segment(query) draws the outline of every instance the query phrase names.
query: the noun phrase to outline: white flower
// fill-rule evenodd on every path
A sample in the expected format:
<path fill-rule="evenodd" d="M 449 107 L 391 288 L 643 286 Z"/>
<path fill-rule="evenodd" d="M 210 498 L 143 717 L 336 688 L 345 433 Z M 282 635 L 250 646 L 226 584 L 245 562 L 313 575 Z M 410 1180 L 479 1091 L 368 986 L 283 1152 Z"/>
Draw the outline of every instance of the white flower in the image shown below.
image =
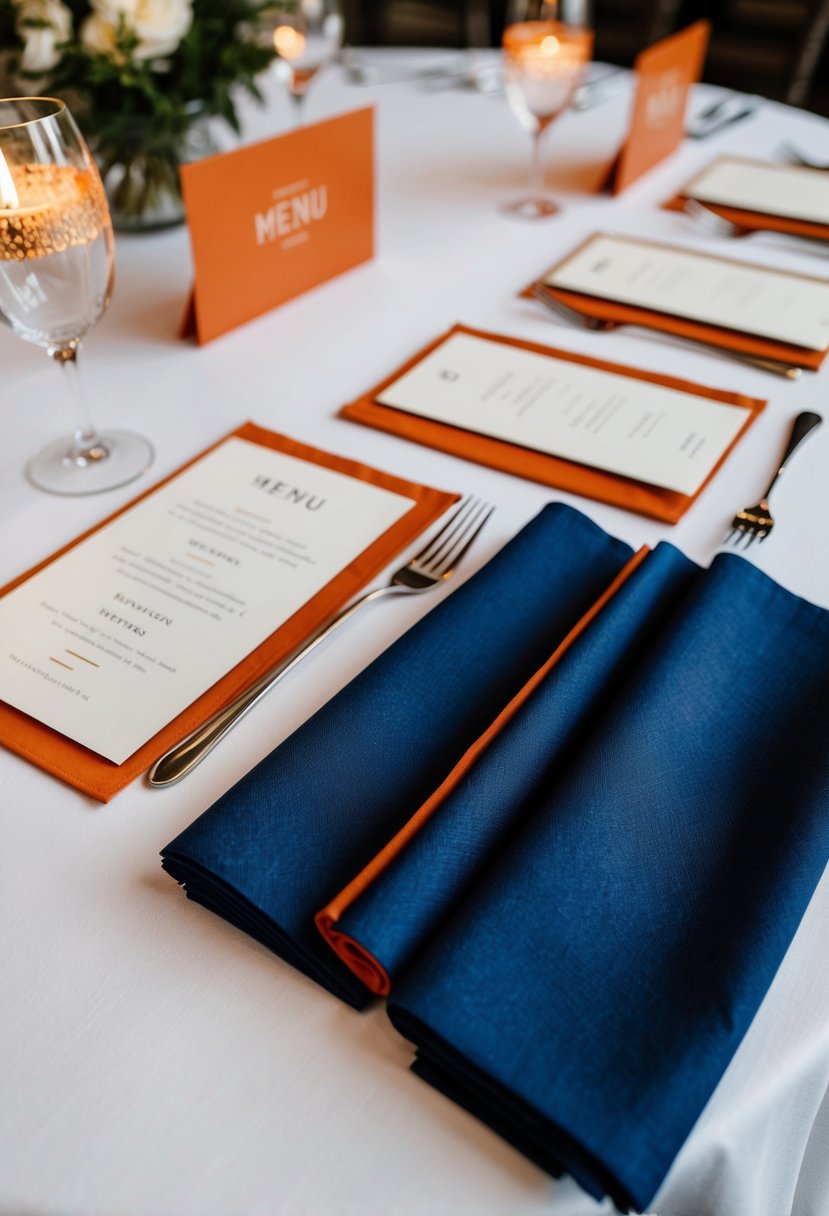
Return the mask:
<path fill-rule="evenodd" d="M 92 13 L 85 21 L 81 29 L 81 42 L 94 52 L 114 57 L 118 29 L 121 21 L 140 40 L 133 53 L 133 57 L 138 60 L 159 58 L 174 53 L 190 28 L 193 18 L 192 0 L 91 0 Z"/>
<path fill-rule="evenodd" d="M 72 14 L 68 7 L 59 0 L 14 0 L 16 8 L 15 30 L 23 42 L 20 66 L 23 71 L 33 73 L 46 73 L 56 66 L 61 56 L 57 45 L 68 40 L 72 29 Z"/>

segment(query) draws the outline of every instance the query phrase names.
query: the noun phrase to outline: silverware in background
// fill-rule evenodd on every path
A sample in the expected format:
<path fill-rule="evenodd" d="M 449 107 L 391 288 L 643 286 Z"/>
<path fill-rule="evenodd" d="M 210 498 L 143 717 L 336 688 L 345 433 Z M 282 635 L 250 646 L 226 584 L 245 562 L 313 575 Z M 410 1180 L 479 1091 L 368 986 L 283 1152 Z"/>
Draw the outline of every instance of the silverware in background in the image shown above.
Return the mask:
<path fill-rule="evenodd" d="M 748 548 L 755 540 L 762 541 L 768 537 L 774 525 L 774 520 L 771 514 L 768 500 L 777 481 L 786 468 L 793 455 L 809 434 L 821 424 L 823 418 L 815 412 L 802 412 L 795 419 L 788 444 L 776 472 L 760 501 L 756 505 L 747 507 L 737 513 L 733 519 L 726 537 L 726 542 L 733 541 L 737 546 L 742 538 L 747 538 L 744 548 Z"/>
<path fill-rule="evenodd" d="M 409 60 L 386 62 L 369 58 L 361 51 L 346 46 L 341 53 L 340 60 L 349 82 L 356 85 L 369 86 L 389 84 L 417 83 L 428 89 L 438 90 L 443 88 L 466 87 L 482 93 L 500 92 L 503 86 L 501 62 L 490 57 L 481 57 L 472 49 L 456 54 L 444 55 L 435 61 L 418 64 Z"/>
<path fill-rule="evenodd" d="M 779 232 L 773 228 L 746 228 L 725 218 L 709 206 L 694 198 L 689 198 L 684 201 L 683 212 L 694 221 L 695 225 L 711 236 L 728 239 L 736 239 L 748 236 L 755 232 L 773 233 L 796 241 L 801 240 L 820 241 L 821 237 L 794 232 Z"/>
<path fill-rule="evenodd" d="M 683 210 L 695 223 L 706 230 L 710 235 L 725 238 L 738 238 L 747 235 L 747 230 L 731 222 L 695 198 L 687 198 L 684 203 Z"/>
<path fill-rule="evenodd" d="M 804 155 L 799 148 L 789 141 L 783 141 L 779 146 L 779 152 L 788 162 L 795 165 L 820 171 L 829 171 L 829 160 L 817 160 Z"/>
<path fill-rule="evenodd" d="M 627 69 L 620 67 L 610 67 L 607 71 L 589 79 L 575 90 L 571 104 L 573 110 L 583 112 L 594 108 L 612 99 L 628 88 L 631 82 L 631 74 Z"/>
<path fill-rule="evenodd" d="M 417 555 L 393 574 L 388 584 L 365 593 L 333 617 L 293 654 L 269 670 L 252 685 L 166 753 L 149 769 L 148 782 L 155 787 L 164 787 L 175 783 L 191 772 L 241 718 L 307 655 L 365 604 L 391 594 L 419 594 L 435 588 L 450 578 L 492 514 L 493 507 L 473 497 L 467 497 L 462 500 L 437 533 Z"/>
<path fill-rule="evenodd" d="M 468 57 L 464 55 L 444 56 L 434 62 L 422 64 L 373 62 L 360 53 L 346 46 L 340 54 L 340 61 L 351 84 L 366 86 L 453 79 L 464 75 L 468 70 Z"/>
<path fill-rule="evenodd" d="M 691 139 L 702 140 L 714 135 L 738 122 L 755 114 L 760 107 L 761 99 L 739 94 L 726 96 L 709 106 L 691 119 L 686 129 L 686 136 Z"/>
<path fill-rule="evenodd" d="M 609 332 L 631 323 L 597 318 L 581 312 L 559 300 L 543 282 L 536 282 L 532 288 L 532 295 L 550 311 L 565 321 L 596 332 Z M 671 334 L 671 338 L 700 347 L 710 352 L 792 380 L 798 379 L 801 373 L 800 368 L 782 361 L 755 356 L 731 350 L 697 339 Z"/>

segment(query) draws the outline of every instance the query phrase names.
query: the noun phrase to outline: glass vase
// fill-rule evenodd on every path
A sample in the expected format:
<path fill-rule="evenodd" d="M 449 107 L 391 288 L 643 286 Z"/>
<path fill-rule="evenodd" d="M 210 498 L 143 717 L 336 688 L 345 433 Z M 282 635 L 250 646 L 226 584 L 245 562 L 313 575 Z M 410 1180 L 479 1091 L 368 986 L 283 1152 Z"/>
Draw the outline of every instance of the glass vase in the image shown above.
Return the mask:
<path fill-rule="evenodd" d="M 152 232 L 176 226 L 184 222 L 185 216 L 179 173 L 181 166 L 218 152 L 207 116 L 194 114 L 192 121 L 178 133 L 159 131 L 151 118 L 128 123 L 116 134 L 109 134 L 96 142 L 95 151 L 108 198 L 114 229 L 121 232 Z"/>

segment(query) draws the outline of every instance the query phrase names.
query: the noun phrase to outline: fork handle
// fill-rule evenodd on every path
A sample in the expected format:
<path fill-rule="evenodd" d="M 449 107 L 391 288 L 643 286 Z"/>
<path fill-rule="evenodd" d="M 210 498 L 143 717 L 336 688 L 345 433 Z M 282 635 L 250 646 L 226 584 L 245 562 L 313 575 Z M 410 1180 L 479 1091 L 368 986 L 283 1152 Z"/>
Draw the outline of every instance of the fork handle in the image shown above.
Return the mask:
<path fill-rule="evenodd" d="M 763 496 L 767 500 L 775 484 L 795 452 L 808 435 L 822 423 L 822 416 L 814 412 L 806 411 L 799 414 L 795 419 L 789 441 L 776 472 Z"/>
<path fill-rule="evenodd" d="M 801 372 L 800 367 L 786 363 L 781 360 L 769 359 L 740 352 L 731 352 L 723 348 L 717 348 L 721 352 L 742 362 L 791 380 L 799 379 Z"/>
<path fill-rule="evenodd" d="M 365 593 L 328 620 L 309 639 L 290 655 L 270 669 L 229 703 L 165 753 L 150 769 L 147 778 L 151 786 L 161 788 L 174 784 L 190 773 L 248 711 L 273 687 L 333 632 L 367 603 L 387 594 L 406 590 L 395 585 L 385 585 Z"/>

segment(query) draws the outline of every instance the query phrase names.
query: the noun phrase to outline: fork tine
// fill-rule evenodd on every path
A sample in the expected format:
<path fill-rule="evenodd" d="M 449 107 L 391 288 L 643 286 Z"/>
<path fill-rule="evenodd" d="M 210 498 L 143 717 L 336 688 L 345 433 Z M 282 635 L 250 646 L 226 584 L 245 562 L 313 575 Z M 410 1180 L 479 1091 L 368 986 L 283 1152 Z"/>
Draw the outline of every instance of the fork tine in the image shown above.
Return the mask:
<path fill-rule="evenodd" d="M 477 500 L 471 495 L 460 499 L 455 508 L 447 517 L 439 531 L 429 539 L 423 549 L 412 560 L 421 564 L 434 558 L 433 551 L 452 530 L 458 521 L 473 508 Z"/>
<path fill-rule="evenodd" d="M 442 568 L 445 562 L 454 552 L 459 544 L 464 538 L 470 526 L 476 519 L 485 505 L 479 499 L 472 497 L 469 501 L 469 509 L 462 519 L 458 520 L 456 525 L 443 540 L 440 546 L 429 558 L 425 563 L 421 563 L 430 573 L 437 574 Z"/>
<path fill-rule="evenodd" d="M 450 520 L 448 529 L 444 530 L 435 537 L 425 556 L 416 559 L 422 568 L 433 568 L 441 559 L 446 552 L 448 546 L 453 546 L 459 533 L 463 531 L 480 507 L 480 501 L 477 497 L 470 495 L 462 503 L 462 509 L 458 509 Z"/>
<path fill-rule="evenodd" d="M 452 548 L 437 564 L 431 567 L 431 573 L 446 578 L 455 570 L 475 540 L 494 511 L 494 506 L 481 502 L 476 512 L 468 522 L 464 531 L 457 538 Z"/>

